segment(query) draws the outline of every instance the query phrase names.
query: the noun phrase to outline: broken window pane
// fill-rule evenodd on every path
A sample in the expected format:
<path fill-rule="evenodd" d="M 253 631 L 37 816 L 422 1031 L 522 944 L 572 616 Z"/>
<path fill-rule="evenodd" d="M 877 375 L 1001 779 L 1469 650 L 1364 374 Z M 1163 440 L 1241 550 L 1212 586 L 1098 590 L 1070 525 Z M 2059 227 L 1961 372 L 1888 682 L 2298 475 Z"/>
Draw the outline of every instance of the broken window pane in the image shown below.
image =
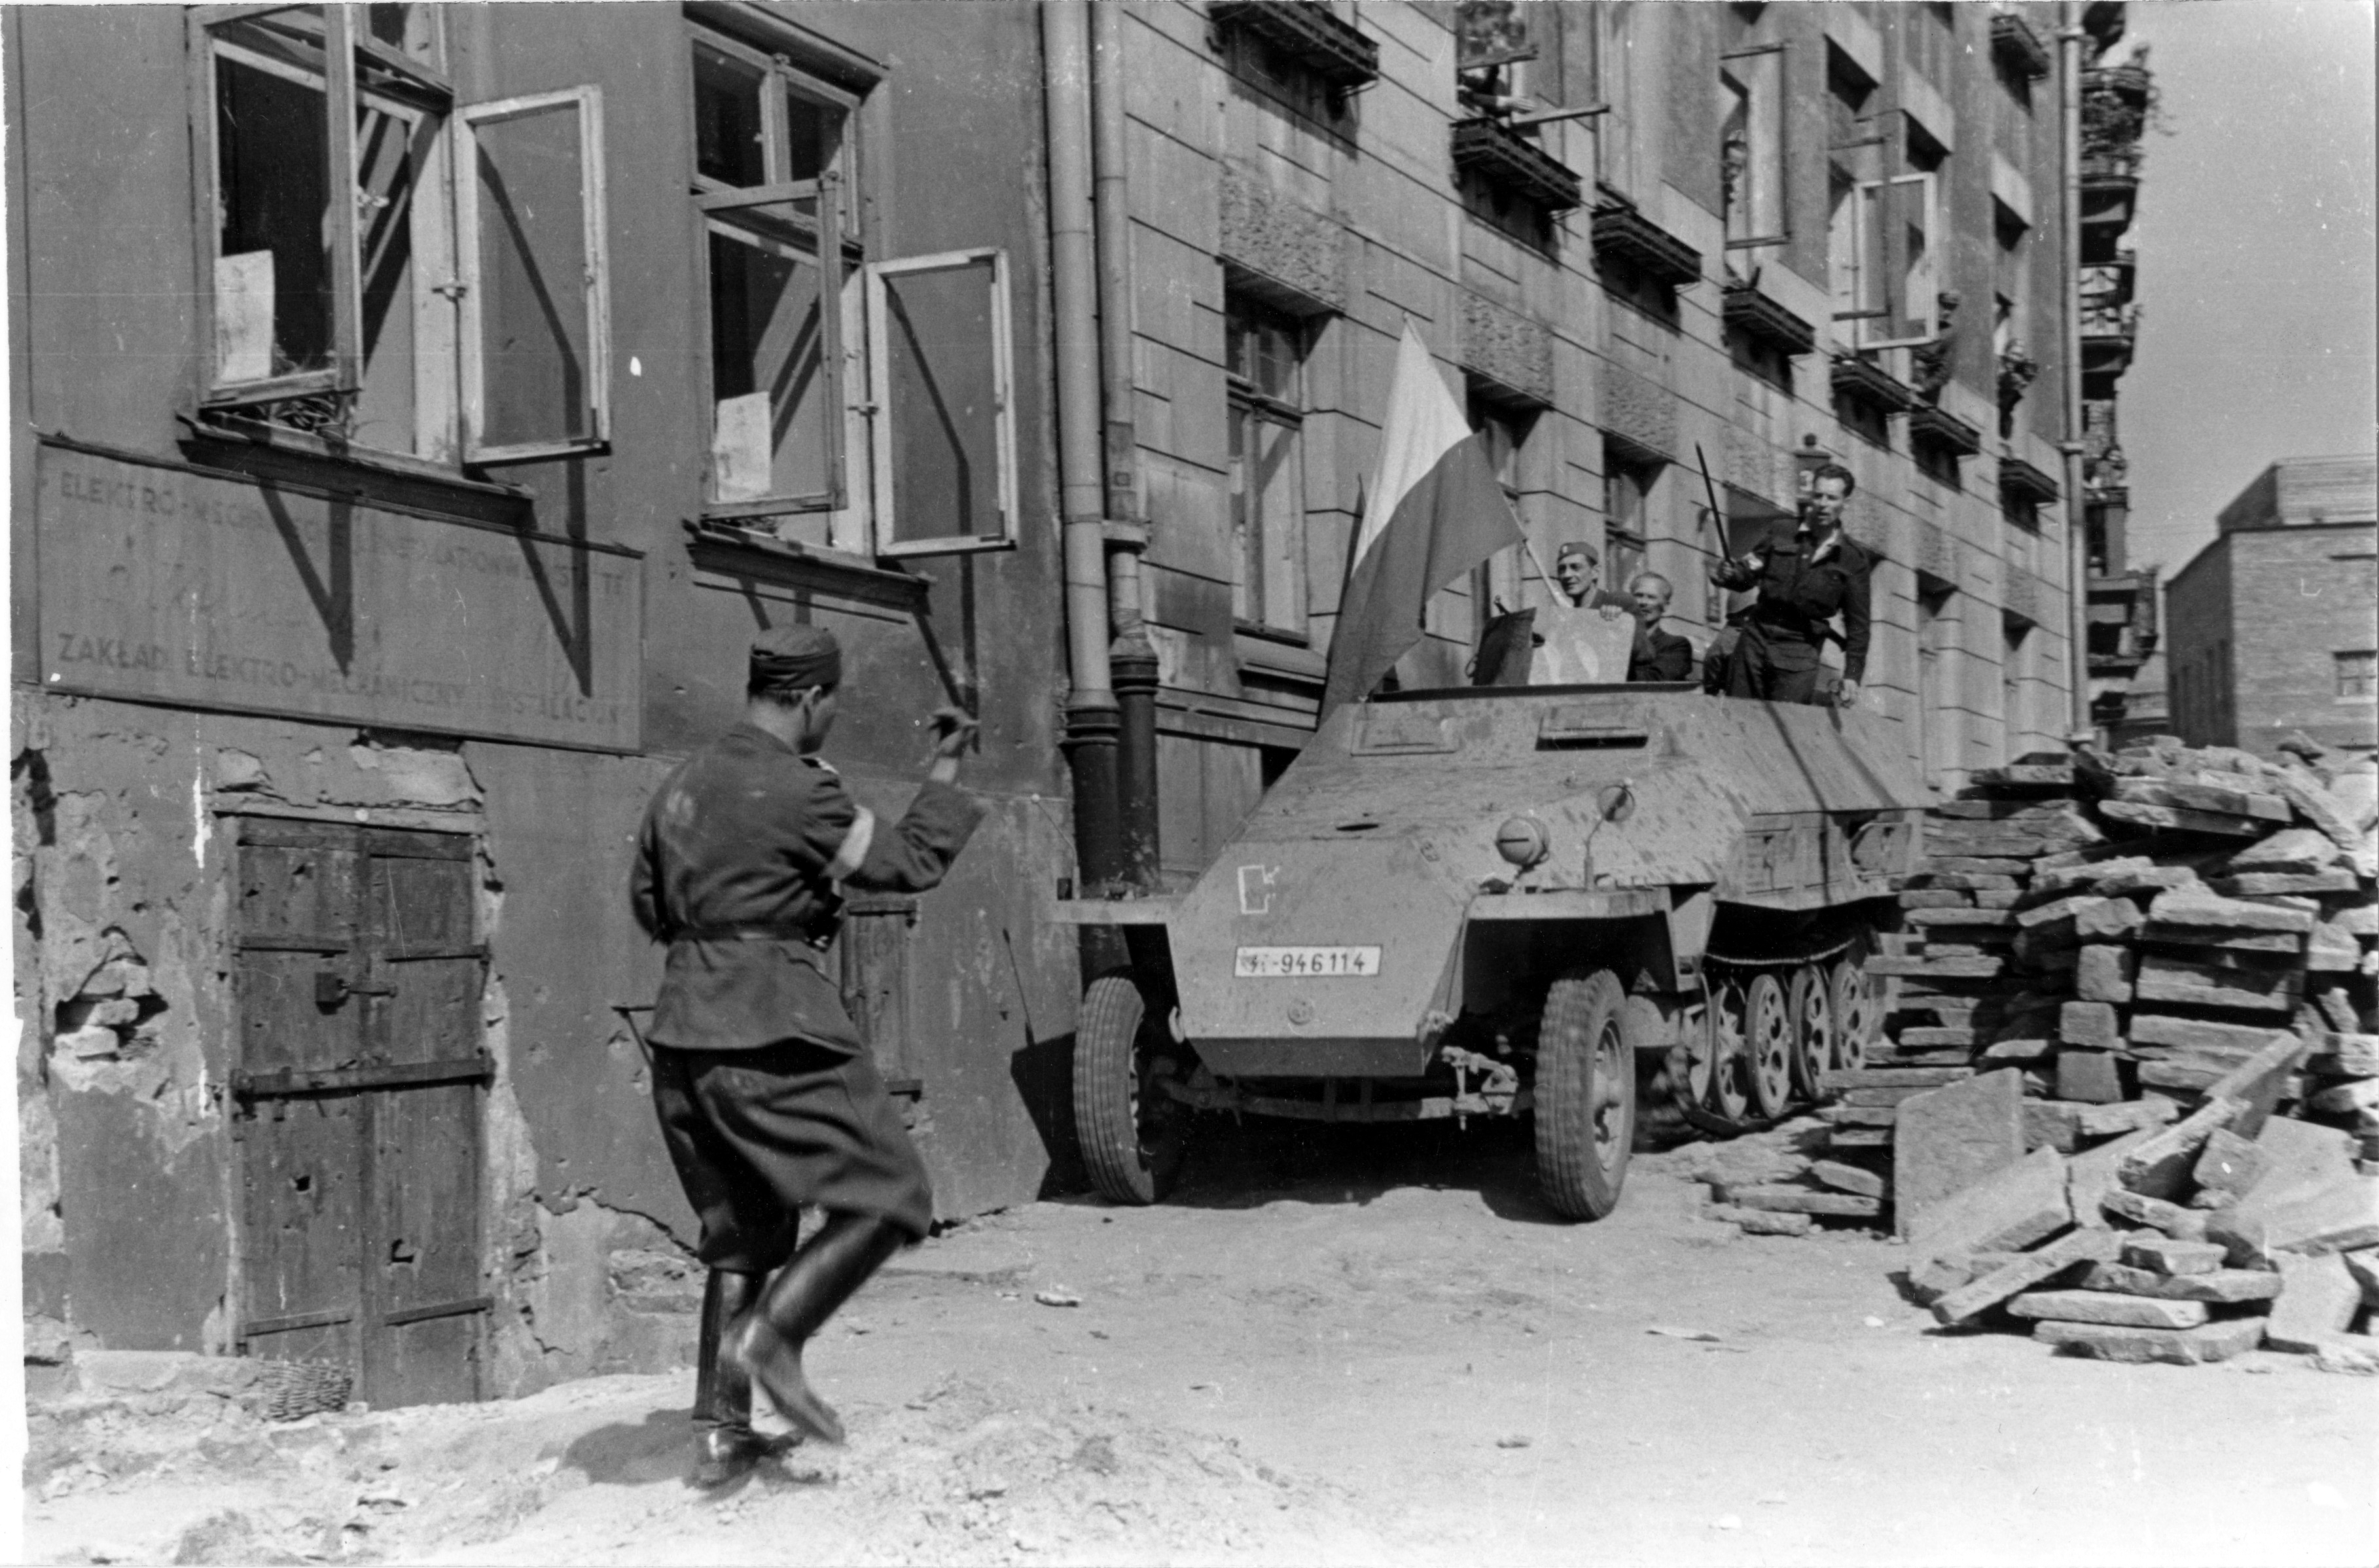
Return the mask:
<path fill-rule="evenodd" d="M 588 176 L 580 91 L 516 104 L 501 114 L 466 113 L 474 127 L 475 154 L 471 180 L 477 235 L 475 262 L 479 365 L 475 448 L 480 451 L 588 444 L 601 438 L 597 413 L 600 392 L 591 303 L 600 259 L 588 252 Z"/>
<path fill-rule="evenodd" d="M 832 490 L 826 443 L 829 431 L 819 271 L 814 253 L 714 223 L 708 236 L 714 407 L 713 499 L 725 503 L 773 497 L 823 499 Z"/>
<path fill-rule="evenodd" d="M 327 96 L 318 51 L 260 27 L 226 29 L 215 54 L 215 139 L 219 227 L 215 280 L 215 385 L 230 385 L 330 368 L 333 363 L 332 269 L 329 215 Z"/>

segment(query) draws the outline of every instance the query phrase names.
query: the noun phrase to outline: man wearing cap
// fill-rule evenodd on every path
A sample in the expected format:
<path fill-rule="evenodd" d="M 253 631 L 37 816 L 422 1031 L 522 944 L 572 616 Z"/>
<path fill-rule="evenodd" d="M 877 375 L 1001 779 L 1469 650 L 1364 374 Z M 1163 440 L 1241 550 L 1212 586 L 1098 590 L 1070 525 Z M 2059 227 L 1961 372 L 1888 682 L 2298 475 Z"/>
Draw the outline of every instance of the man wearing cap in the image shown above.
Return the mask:
<path fill-rule="evenodd" d="M 1530 669 L 1531 685 L 1614 683 L 1622 679 L 1634 630 L 1625 621 L 1633 601 L 1600 586 L 1600 554 L 1583 540 L 1568 540 L 1556 549 L 1552 570 L 1557 590 L 1538 619 L 1539 642 Z"/>
<path fill-rule="evenodd" d="M 769 632 L 753 645 L 743 720 L 677 766 L 654 797 L 644 817 L 630 892 L 638 923 L 669 951 L 649 1031 L 655 1106 L 670 1152 L 702 1228 L 698 1255 L 708 1267 L 697 1369 L 695 1485 L 720 1486 L 746 1473 L 767 1450 L 749 1426 L 754 1381 L 802 1432 L 839 1442 L 840 1421 L 805 1383 L 803 1345 L 894 1250 L 926 1235 L 934 1212 L 926 1173 L 845 1009 L 825 958 L 840 920 L 839 887 L 909 893 L 936 887 L 975 827 L 984 807 L 955 784 L 959 755 L 977 727 L 955 707 L 932 715 L 936 760 L 900 821 L 885 825 L 857 802 L 817 753 L 836 717 L 841 656 L 830 632 L 797 625 Z M 814 1204 L 827 1215 L 817 1235 L 796 1251 L 798 1211 Z"/>
<path fill-rule="evenodd" d="M 1730 591 L 1758 590 L 1728 662 L 1730 695 L 1805 704 L 1816 702 L 1820 647 L 1832 635 L 1844 645 L 1844 668 L 1836 701 L 1845 706 L 1855 705 L 1869 647 L 1871 554 L 1842 532 L 1842 516 L 1856 480 L 1847 468 L 1830 463 L 1817 471 L 1796 530 L 1779 533 L 1743 558 L 1720 560 L 1710 570 L 1710 581 Z M 1840 633 L 1832 633 L 1830 623 L 1839 614 L 1843 626 Z"/>

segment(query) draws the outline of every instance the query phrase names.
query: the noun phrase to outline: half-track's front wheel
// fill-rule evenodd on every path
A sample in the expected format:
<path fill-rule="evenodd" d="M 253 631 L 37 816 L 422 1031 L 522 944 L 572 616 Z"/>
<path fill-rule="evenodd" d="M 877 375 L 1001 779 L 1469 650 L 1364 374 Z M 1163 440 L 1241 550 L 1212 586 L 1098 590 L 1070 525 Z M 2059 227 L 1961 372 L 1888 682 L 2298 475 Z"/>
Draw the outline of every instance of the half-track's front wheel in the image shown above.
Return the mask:
<path fill-rule="evenodd" d="M 1164 1197 L 1177 1176 L 1186 1142 L 1189 1107 L 1165 1092 L 1165 1081 L 1179 1075 L 1179 1062 L 1136 976 L 1127 971 L 1099 976 L 1087 989 L 1079 1017 L 1073 1064 L 1073 1100 L 1078 1141 L 1088 1172 L 1100 1193 L 1114 1202 L 1145 1206 Z"/>
<path fill-rule="evenodd" d="M 1534 1104 L 1534 1128 L 1539 1182 L 1547 1201 L 1564 1217 L 1579 1220 L 1601 1219 L 1618 1204 L 1634 1137 L 1636 1076 L 1634 1045 L 1624 988 L 1614 972 L 1606 970 L 1565 976 L 1554 982 L 1547 996 L 1539 1032 Z"/>

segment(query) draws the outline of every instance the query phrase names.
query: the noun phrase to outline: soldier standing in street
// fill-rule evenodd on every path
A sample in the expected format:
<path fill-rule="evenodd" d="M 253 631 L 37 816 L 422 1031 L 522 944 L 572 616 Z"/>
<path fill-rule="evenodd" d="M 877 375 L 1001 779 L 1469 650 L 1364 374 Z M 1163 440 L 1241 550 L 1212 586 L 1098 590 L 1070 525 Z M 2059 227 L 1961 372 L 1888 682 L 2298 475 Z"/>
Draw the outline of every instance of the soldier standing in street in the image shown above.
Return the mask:
<path fill-rule="evenodd" d="M 1856 479 L 1846 468 L 1831 463 L 1817 470 L 1797 529 L 1773 537 L 1745 557 L 1719 561 L 1710 571 L 1710 581 L 1728 590 L 1759 592 L 1729 658 L 1728 695 L 1806 704 L 1816 702 L 1820 647 L 1837 613 L 1842 618 L 1845 664 L 1836 700 L 1843 706 L 1855 705 L 1869 647 L 1871 554 L 1842 532 L 1842 515 Z"/>
<path fill-rule="evenodd" d="M 881 826 L 816 754 L 836 716 L 841 655 L 830 632 L 801 625 L 769 632 L 753 645 L 743 721 L 683 761 L 647 806 L 633 875 L 633 911 L 644 929 L 669 950 L 650 1031 L 655 1110 L 702 1234 L 697 1256 L 708 1266 L 695 1399 L 696 1486 L 721 1486 L 747 1472 L 767 1449 L 749 1426 L 754 1380 L 797 1429 L 826 1441 L 841 1441 L 840 1420 L 804 1381 L 803 1345 L 894 1251 L 928 1233 L 933 1207 L 926 1172 L 824 965 L 840 918 L 839 886 L 910 893 L 936 887 L 977 825 L 984 807 L 955 784 L 959 755 L 977 727 L 955 707 L 932 715 L 936 760 L 900 822 Z M 798 1211 L 815 1204 L 827 1215 L 816 1236 L 796 1251 Z"/>

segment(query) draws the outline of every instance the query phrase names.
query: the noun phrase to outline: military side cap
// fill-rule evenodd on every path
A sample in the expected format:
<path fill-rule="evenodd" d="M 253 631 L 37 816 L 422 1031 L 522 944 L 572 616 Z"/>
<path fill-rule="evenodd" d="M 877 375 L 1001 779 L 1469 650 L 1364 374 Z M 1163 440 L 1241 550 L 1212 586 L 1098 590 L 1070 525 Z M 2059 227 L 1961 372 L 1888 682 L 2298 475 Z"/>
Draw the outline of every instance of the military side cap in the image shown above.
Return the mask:
<path fill-rule="evenodd" d="M 810 625 L 793 625 L 770 630 L 755 639 L 750 650 L 749 681 L 752 686 L 792 690 L 838 684 L 841 677 L 840 651 L 836 638 L 827 629 Z"/>
<path fill-rule="evenodd" d="M 1599 553 L 1589 545 L 1580 540 L 1569 540 L 1559 546 L 1555 553 L 1556 561 L 1568 556 L 1579 556 L 1591 562 L 1599 561 Z"/>

